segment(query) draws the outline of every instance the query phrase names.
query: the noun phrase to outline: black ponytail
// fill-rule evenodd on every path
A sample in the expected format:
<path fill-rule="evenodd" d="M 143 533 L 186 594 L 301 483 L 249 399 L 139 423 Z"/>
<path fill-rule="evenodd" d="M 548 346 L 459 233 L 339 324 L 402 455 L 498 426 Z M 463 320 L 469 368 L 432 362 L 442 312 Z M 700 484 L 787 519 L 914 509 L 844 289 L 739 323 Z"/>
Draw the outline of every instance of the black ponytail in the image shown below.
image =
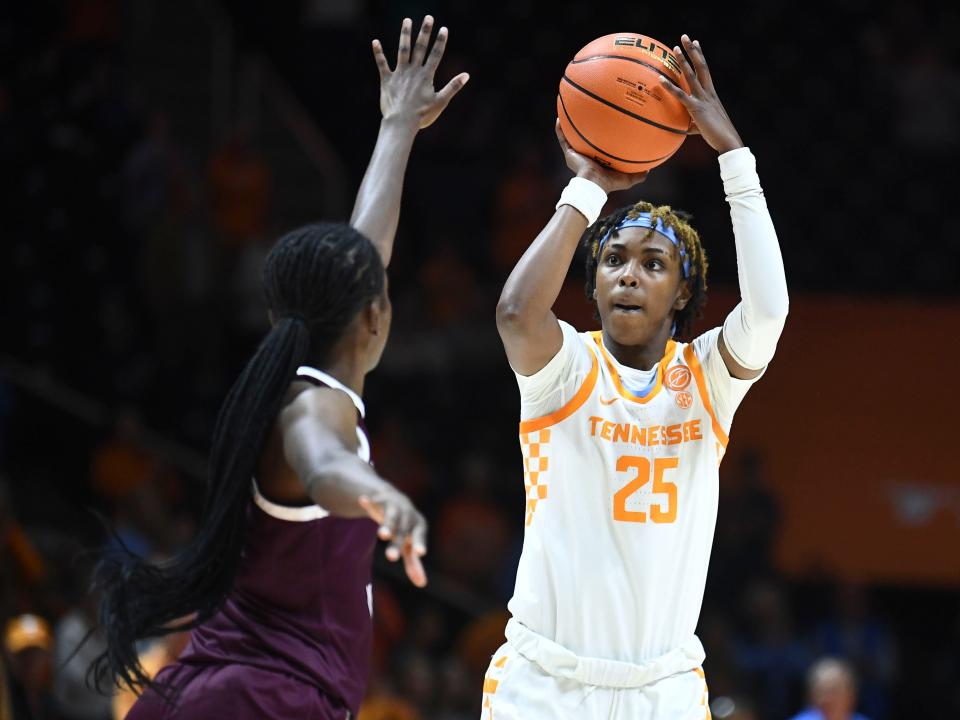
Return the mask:
<path fill-rule="evenodd" d="M 349 226 L 325 223 L 303 227 L 281 238 L 266 259 L 263 275 L 265 295 L 275 323 L 233 385 L 220 409 L 211 446 L 208 485 L 200 528 L 192 542 L 167 564 L 153 565 L 122 549 L 101 559 L 93 576 L 102 593 L 99 616 L 109 647 L 91 666 L 94 682 L 102 689 L 106 681 L 139 689 L 152 683 L 139 664 L 136 641 L 194 627 L 210 618 L 221 605 L 238 572 L 245 535 L 252 480 L 262 448 L 298 366 L 309 360 L 320 365 L 361 308 L 384 293 L 384 269 L 378 251 L 367 238 Z"/>

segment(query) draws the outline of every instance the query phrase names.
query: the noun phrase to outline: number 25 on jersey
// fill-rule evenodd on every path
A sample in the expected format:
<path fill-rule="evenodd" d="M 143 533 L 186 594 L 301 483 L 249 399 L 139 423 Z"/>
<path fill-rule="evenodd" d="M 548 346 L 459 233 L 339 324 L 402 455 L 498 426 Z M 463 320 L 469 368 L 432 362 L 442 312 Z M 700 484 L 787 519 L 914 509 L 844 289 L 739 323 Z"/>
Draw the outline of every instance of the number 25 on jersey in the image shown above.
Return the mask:
<path fill-rule="evenodd" d="M 648 513 L 641 510 L 631 510 L 627 508 L 627 500 L 637 492 L 652 479 L 652 492 L 666 497 L 666 502 L 651 503 L 649 507 L 649 519 L 656 524 L 675 523 L 677 512 L 677 484 L 663 480 L 664 472 L 668 469 L 676 469 L 680 460 L 675 457 L 664 457 L 654 458 L 652 463 L 647 457 L 625 455 L 617 458 L 616 471 L 621 472 L 635 471 L 632 479 L 614 495 L 613 518 L 618 521 L 644 523 L 648 521 Z"/>

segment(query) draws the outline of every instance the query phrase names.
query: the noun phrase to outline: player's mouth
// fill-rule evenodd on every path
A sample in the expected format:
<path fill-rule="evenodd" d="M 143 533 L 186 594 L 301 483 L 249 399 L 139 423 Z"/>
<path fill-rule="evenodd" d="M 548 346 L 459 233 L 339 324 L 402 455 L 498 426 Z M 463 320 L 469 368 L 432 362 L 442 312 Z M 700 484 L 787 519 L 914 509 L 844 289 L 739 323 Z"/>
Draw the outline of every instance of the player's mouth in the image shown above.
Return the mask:
<path fill-rule="evenodd" d="M 642 306 L 637 305 L 618 303 L 614 303 L 614 309 L 621 312 L 628 313 L 634 313 L 639 312 L 643 310 Z"/>

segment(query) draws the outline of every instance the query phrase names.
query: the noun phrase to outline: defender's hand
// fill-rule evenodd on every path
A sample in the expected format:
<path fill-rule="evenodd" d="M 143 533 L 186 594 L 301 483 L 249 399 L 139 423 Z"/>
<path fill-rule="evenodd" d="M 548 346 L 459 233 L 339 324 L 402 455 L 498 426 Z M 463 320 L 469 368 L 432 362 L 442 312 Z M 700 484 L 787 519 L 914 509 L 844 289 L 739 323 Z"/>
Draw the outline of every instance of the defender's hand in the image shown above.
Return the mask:
<path fill-rule="evenodd" d="M 379 523 L 378 538 L 390 542 L 385 553 L 388 560 L 394 562 L 403 557 L 405 571 L 412 583 L 418 587 L 424 587 L 427 583 L 427 577 L 420 558 L 426 554 L 427 522 L 407 496 L 394 488 L 389 486 L 358 499 L 359 504 L 372 520 Z"/>
<path fill-rule="evenodd" d="M 424 19 L 417 39 L 411 50 L 412 21 L 408 18 L 403 19 L 396 68 L 391 71 L 379 39 L 372 42 L 374 56 L 380 75 L 380 107 L 384 119 L 406 121 L 421 129 L 430 125 L 438 118 L 453 97 L 469 80 L 468 73 L 461 73 L 451 80 L 438 92 L 434 91 L 434 75 L 445 50 L 448 34 L 447 27 L 441 27 L 432 48 L 428 53 L 434 18 L 428 14 Z"/>

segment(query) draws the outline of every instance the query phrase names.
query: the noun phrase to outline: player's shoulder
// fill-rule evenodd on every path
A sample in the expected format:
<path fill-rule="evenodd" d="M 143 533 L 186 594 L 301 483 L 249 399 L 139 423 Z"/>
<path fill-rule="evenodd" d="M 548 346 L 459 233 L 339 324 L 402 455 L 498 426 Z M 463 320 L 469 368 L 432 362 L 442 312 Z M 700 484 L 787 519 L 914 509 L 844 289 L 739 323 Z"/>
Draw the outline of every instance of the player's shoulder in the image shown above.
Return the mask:
<path fill-rule="evenodd" d="M 592 330 L 581 331 L 568 322 L 563 320 L 557 319 L 565 338 L 576 339 L 581 342 L 586 343 L 591 342 L 593 333 L 598 331 Z"/>
<path fill-rule="evenodd" d="M 571 344 L 586 357 L 590 357 L 596 354 L 602 343 L 602 328 L 597 328 L 581 331 L 568 324 L 561 321 L 562 326 L 566 326 L 565 333 L 565 338 L 569 336 Z"/>
<path fill-rule="evenodd" d="M 570 363 L 572 373 L 581 375 L 590 373 L 593 367 L 598 366 L 601 357 L 602 335 L 602 329 L 595 329 L 580 331 L 570 326 L 569 353 L 573 357 Z"/>
<path fill-rule="evenodd" d="M 720 327 L 715 327 L 701 334 L 694 338 L 688 343 L 678 343 L 678 354 L 689 353 L 694 353 L 698 361 L 703 362 L 714 353 L 717 352 L 719 338 L 722 328 Z"/>
<path fill-rule="evenodd" d="M 601 331 L 597 330 L 581 331 L 566 321 L 558 320 L 563 336 L 563 343 L 557 355 L 568 359 L 574 358 L 581 360 L 572 364 L 573 366 L 582 365 L 584 361 L 588 362 L 596 347 L 596 335 Z"/>
<path fill-rule="evenodd" d="M 568 323 L 563 321 L 558 321 L 562 332 L 563 338 L 560 348 L 544 367 L 532 375 L 526 376 L 515 373 L 519 387 L 523 404 L 527 405 L 526 411 L 522 409 L 521 413 L 529 412 L 535 416 L 554 411 L 558 399 L 555 394 L 569 392 L 573 386 L 582 382 L 596 362 L 587 343 L 593 344 L 588 333 L 581 333 Z"/>
<path fill-rule="evenodd" d="M 356 423 L 357 410 L 351 398 L 342 390 L 328 386 L 302 382 L 294 382 L 291 386 L 279 415 L 281 427 L 285 428 L 304 420 L 311 421 L 336 429 L 353 427 Z"/>

